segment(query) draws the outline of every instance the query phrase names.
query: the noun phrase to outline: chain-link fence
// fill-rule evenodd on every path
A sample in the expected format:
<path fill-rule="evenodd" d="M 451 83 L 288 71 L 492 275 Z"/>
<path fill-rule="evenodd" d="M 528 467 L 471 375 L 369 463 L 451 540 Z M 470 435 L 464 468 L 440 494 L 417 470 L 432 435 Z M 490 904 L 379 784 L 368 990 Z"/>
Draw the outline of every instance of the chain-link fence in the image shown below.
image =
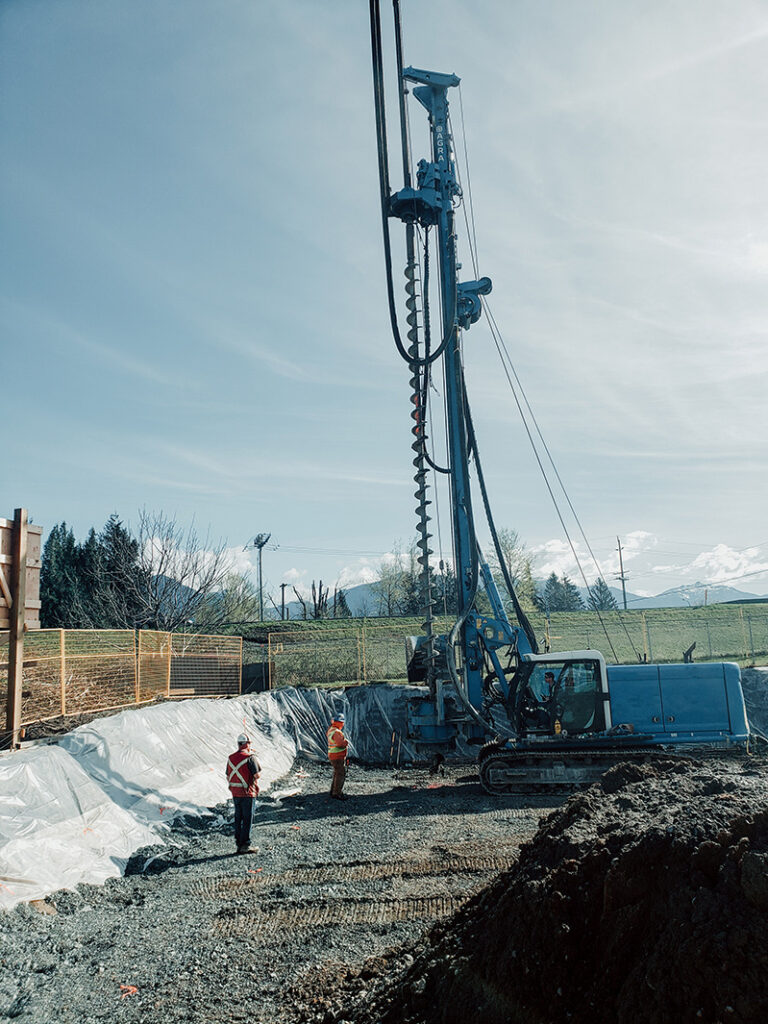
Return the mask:
<path fill-rule="evenodd" d="M 547 616 L 534 612 L 530 617 L 542 651 L 597 649 L 602 651 L 609 663 L 664 662 L 731 660 L 746 664 L 768 659 L 768 605 L 742 606 L 715 605 L 708 608 L 657 609 L 622 611 L 557 613 Z M 297 623 L 269 634 L 267 644 L 259 647 L 258 659 L 266 659 L 264 679 L 271 688 L 288 685 L 322 685 L 406 679 L 407 674 L 405 637 L 421 632 L 418 620 L 351 621 L 341 628 L 323 623 L 323 629 Z M 435 624 L 435 633 L 446 633 L 454 623 L 444 619 Z"/>
<path fill-rule="evenodd" d="M 708 608 L 678 609 L 650 609 L 641 611 L 592 613 L 554 613 L 548 619 L 543 617 L 533 619 L 538 634 L 552 650 L 599 649 L 609 662 L 628 663 L 640 660 L 651 662 L 680 662 L 687 658 L 697 661 L 730 660 L 746 664 L 765 659 L 768 654 L 768 605 L 738 606 L 715 605 Z"/>
<path fill-rule="evenodd" d="M 402 630 L 388 622 L 385 627 L 368 625 L 350 626 L 336 629 L 283 631 L 269 634 L 267 649 L 269 686 L 341 684 L 403 679 L 406 675 L 405 637 Z"/>
<path fill-rule="evenodd" d="M 232 695 L 240 692 L 242 645 L 240 637 L 123 630 L 71 630 L 47 629 L 25 633 L 21 703 L 21 724 L 25 725 L 64 715 L 75 715 L 143 703 L 160 696 L 171 698 Z M 8 632 L 0 632 L 0 708 L 4 708 L 7 694 Z"/>

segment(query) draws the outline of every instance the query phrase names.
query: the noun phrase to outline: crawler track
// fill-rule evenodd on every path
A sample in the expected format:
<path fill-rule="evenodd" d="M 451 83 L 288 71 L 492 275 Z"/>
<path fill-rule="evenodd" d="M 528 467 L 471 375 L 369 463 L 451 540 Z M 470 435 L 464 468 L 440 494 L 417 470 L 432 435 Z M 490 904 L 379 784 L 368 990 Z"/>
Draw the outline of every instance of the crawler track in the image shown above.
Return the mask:
<path fill-rule="evenodd" d="M 339 899 L 310 904 L 299 904 L 241 911 L 225 909 L 219 912 L 213 922 L 212 931 L 230 933 L 233 929 L 262 937 L 323 927 L 328 925 L 341 926 L 357 924 L 387 924 L 395 922 L 418 920 L 437 920 L 450 914 L 469 898 L 469 894 L 458 896 L 442 894 L 423 898 L 385 899 Z"/>
<path fill-rule="evenodd" d="M 198 880 L 190 887 L 191 894 L 206 898 L 226 900 L 236 895 L 265 887 L 290 885 L 347 884 L 397 878 L 437 877 L 455 874 L 493 874 L 509 868 L 516 859 L 516 844 L 506 844 L 505 852 L 486 856 L 462 856 L 420 859 L 416 860 L 400 859 L 389 862 L 370 861 L 348 864 L 324 864 L 302 867 L 280 874 L 253 873 L 245 877 L 215 876 Z"/>

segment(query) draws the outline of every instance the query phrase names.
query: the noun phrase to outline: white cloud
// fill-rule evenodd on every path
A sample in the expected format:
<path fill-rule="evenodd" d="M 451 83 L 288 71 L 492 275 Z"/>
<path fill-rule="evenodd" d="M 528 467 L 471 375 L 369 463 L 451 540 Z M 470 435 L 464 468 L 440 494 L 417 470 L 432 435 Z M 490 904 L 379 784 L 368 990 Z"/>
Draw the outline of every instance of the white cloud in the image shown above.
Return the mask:
<path fill-rule="evenodd" d="M 768 571 L 768 560 L 763 556 L 761 557 L 759 548 L 752 547 L 741 550 L 734 549 L 725 544 L 719 544 L 710 550 L 702 552 L 692 561 L 688 571 L 702 576 L 706 581 L 715 583 L 732 581 L 737 582 L 740 577 Z"/>
<path fill-rule="evenodd" d="M 298 584 L 307 573 L 307 570 L 302 570 L 292 567 L 285 571 L 281 574 L 284 581 L 285 582 L 291 585 Z"/>
<path fill-rule="evenodd" d="M 377 567 L 371 564 L 371 560 L 367 558 L 360 558 L 356 563 L 342 568 L 337 576 L 336 586 L 347 589 L 365 583 L 371 583 L 376 581 L 379 575 Z"/>

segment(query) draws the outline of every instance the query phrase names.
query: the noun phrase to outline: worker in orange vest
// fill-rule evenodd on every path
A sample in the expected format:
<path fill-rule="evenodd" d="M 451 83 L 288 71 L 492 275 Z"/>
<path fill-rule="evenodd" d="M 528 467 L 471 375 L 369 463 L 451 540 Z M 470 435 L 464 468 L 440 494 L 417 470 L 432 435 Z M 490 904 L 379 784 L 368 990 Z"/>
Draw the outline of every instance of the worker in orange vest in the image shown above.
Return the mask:
<path fill-rule="evenodd" d="M 342 800 L 348 799 L 342 791 L 346 775 L 346 767 L 348 763 L 348 741 L 343 732 L 344 722 L 344 715 L 340 713 L 333 718 L 330 726 L 326 733 L 328 745 L 328 757 L 333 769 L 333 776 L 330 793 L 331 798 Z"/>
<path fill-rule="evenodd" d="M 226 778 L 234 803 L 234 823 L 236 847 L 236 854 L 258 853 L 258 847 L 250 847 L 250 837 L 255 801 L 259 791 L 257 780 L 260 776 L 261 766 L 251 750 L 249 737 L 242 733 L 238 738 L 238 750 L 228 757 L 226 767 Z"/>

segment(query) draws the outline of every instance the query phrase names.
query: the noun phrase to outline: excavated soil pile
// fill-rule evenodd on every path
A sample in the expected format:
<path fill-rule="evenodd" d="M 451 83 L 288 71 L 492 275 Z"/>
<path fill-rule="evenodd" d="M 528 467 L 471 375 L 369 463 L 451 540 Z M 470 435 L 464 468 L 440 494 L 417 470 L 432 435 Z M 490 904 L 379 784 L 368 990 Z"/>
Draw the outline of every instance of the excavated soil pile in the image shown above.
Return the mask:
<path fill-rule="evenodd" d="M 376 964 L 347 981 L 343 1012 L 318 1016 L 316 1020 L 344 1020 L 358 1024 L 446 1024 L 568 1021 L 579 1024 L 659 1022 L 757 1022 L 768 1014 L 768 778 L 764 761 L 724 768 L 671 761 L 651 768 L 619 764 L 594 786 L 549 815 L 534 839 L 523 846 L 518 863 L 500 876 L 450 918 L 434 927 L 422 944 L 393 956 L 385 974 Z"/>

